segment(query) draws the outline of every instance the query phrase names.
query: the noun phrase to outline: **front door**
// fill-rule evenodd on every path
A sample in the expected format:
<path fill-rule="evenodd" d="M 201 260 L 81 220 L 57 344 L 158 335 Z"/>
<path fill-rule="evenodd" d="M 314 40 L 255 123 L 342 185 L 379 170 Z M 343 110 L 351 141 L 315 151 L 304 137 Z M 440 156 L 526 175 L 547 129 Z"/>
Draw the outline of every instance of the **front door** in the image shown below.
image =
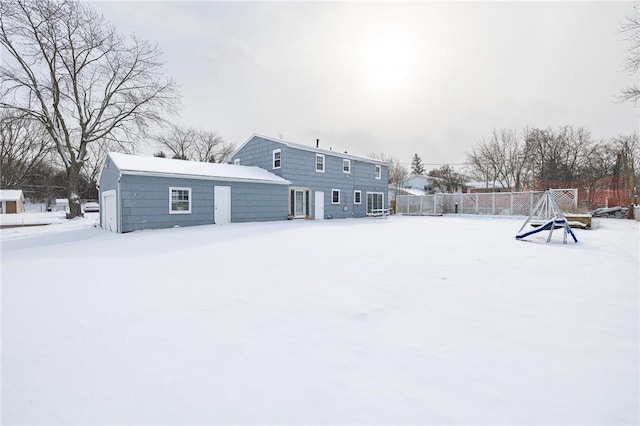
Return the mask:
<path fill-rule="evenodd" d="M 230 198 L 231 188 L 228 186 L 214 186 L 214 224 L 228 224 L 231 220 L 231 202 Z"/>
<path fill-rule="evenodd" d="M 324 220 L 324 192 L 320 191 L 315 191 L 315 216 L 314 216 L 316 220 Z"/>

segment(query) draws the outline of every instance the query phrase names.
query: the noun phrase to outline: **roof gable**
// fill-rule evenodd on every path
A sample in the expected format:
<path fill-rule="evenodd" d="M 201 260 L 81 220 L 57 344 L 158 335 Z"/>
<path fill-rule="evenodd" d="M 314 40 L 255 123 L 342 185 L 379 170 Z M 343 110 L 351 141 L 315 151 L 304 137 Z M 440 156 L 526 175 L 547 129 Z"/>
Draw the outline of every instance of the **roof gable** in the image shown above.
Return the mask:
<path fill-rule="evenodd" d="M 0 190 L 0 200 L 9 201 L 15 201 L 19 200 L 24 201 L 24 197 L 23 192 L 22 190 Z"/>
<path fill-rule="evenodd" d="M 328 150 L 306 145 L 290 142 L 254 133 L 251 137 L 240 146 L 232 155 L 233 158 L 243 148 L 256 137 L 282 144 L 286 146 L 298 149 L 314 152 L 321 154 L 334 156 L 335 157 L 360 161 L 378 165 L 389 166 L 386 162 L 369 158 L 343 153 L 336 151 Z"/>
<path fill-rule="evenodd" d="M 290 182 L 276 175 L 258 167 L 215 163 L 210 163 L 133 155 L 110 152 L 108 155 L 114 165 L 123 174 L 158 175 L 213 179 L 260 182 L 278 184 L 290 184 Z"/>

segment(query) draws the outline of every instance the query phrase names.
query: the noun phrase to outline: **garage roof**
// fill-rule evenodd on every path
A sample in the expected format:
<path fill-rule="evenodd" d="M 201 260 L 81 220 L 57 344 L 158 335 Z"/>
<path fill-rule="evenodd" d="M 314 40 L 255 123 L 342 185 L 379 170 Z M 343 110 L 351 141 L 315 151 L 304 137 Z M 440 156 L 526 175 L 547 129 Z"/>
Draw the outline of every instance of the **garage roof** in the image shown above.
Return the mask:
<path fill-rule="evenodd" d="M 107 155 L 112 159 L 115 166 L 124 174 L 154 175 L 159 176 L 185 177 L 215 180 L 244 181 L 275 184 L 290 185 L 289 181 L 258 167 L 216 163 L 210 163 L 133 155 L 111 152 Z"/>

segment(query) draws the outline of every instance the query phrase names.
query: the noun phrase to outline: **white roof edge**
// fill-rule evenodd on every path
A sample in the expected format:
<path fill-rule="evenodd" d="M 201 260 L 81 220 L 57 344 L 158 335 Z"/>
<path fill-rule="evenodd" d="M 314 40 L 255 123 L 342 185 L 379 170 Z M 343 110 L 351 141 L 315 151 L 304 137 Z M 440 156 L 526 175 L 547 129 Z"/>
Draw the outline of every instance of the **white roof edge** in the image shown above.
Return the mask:
<path fill-rule="evenodd" d="M 244 143 L 237 148 L 231 156 L 231 159 L 255 137 L 259 137 L 265 139 L 291 147 L 309 151 L 327 155 L 331 155 L 347 159 L 350 159 L 382 165 L 388 165 L 388 163 L 383 161 L 349 154 L 341 153 L 337 151 L 332 151 L 292 142 L 290 142 L 279 139 L 256 133 L 253 133 Z"/>
<path fill-rule="evenodd" d="M 150 172 L 134 170 L 120 169 L 120 173 L 124 175 L 151 176 L 158 177 L 167 177 L 187 179 L 195 179 L 217 181 L 243 182 L 282 185 L 291 185 L 290 181 L 284 179 L 280 180 L 264 180 L 258 179 L 238 178 L 230 177 L 212 176 L 192 174 L 183 174 L 159 172 Z"/>

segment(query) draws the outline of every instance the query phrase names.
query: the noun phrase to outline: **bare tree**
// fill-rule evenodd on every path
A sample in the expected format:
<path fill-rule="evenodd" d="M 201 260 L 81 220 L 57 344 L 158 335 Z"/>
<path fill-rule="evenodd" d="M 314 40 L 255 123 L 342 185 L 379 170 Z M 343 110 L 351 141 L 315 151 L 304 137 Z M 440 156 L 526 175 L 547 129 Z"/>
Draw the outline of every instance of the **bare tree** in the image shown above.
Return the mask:
<path fill-rule="evenodd" d="M 630 101 L 636 104 L 640 98 L 640 75 L 637 74 L 640 69 L 640 6 L 636 4 L 631 15 L 627 16 L 625 20 L 620 27 L 620 31 L 626 36 L 626 40 L 630 43 L 627 56 L 623 62 L 623 66 L 625 70 L 635 77 L 636 81 L 625 88 L 621 92 L 620 98 L 626 101 Z"/>
<path fill-rule="evenodd" d="M 581 175 L 584 164 L 588 163 L 584 158 L 594 144 L 590 132 L 582 127 L 562 126 L 556 130 L 550 129 L 543 130 L 533 128 L 526 133 L 526 143 L 531 159 L 533 180 L 537 189 L 545 189 L 552 186 L 557 187 L 572 183 L 579 180 Z"/>
<path fill-rule="evenodd" d="M 158 154 L 162 153 L 163 148 L 169 149 L 172 158 L 177 159 L 219 163 L 226 162 L 235 149 L 234 144 L 226 143 L 222 137 L 217 133 L 204 130 L 200 130 L 189 127 L 171 124 L 166 132 L 155 137 L 155 139 L 161 150 Z"/>
<path fill-rule="evenodd" d="M 52 151 L 53 145 L 49 136 L 40 123 L 27 116 L 19 115 L 14 111 L 5 110 L 0 112 L 0 166 L 1 170 L 0 179 L 0 188 L 19 188 L 25 185 L 30 184 L 36 174 L 40 173 L 41 166 L 49 161 Z"/>
<path fill-rule="evenodd" d="M 225 142 L 223 138 L 217 133 L 204 130 L 200 130 L 196 132 L 196 137 L 193 146 L 193 159 L 197 161 L 218 163 L 222 163 L 226 162 L 234 151 L 235 147 L 233 144 Z"/>
<path fill-rule="evenodd" d="M 486 187 L 499 185 L 503 188 L 511 188 L 517 191 L 521 191 L 523 187 L 528 181 L 528 173 L 529 149 L 521 134 L 513 130 L 507 129 L 498 130 L 494 129 L 489 139 L 483 139 L 476 143 L 468 157 L 469 170 L 472 177 L 485 182 Z"/>
<path fill-rule="evenodd" d="M 613 142 L 619 154 L 622 170 L 625 193 L 626 203 L 629 207 L 628 212 L 630 218 L 634 218 L 633 207 L 635 200 L 635 169 L 639 166 L 640 158 L 640 141 L 636 132 L 626 135 L 621 135 L 613 139 Z"/>
<path fill-rule="evenodd" d="M 179 98 L 175 82 L 164 77 L 161 53 L 157 47 L 135 37 L 125 39 L 86 3 L 69 0 L 9 0 L 0 3 L 0 42 L 6 53 L 0 69 L 0 107 L 19 111 L 41 122 L 53 142 L 66 171 L 66 182 L 71 218 L 81 214 L 78 192 L 81 173 L 90 144 L 110 140 L 132 144 L 151 122 L 161 121 L 163 112 L 174 111 Z"/>
<path fill-rule="evenodd" d="M 186 160 L 190 159 L 190 153 L 195 142 L 196 137 L 196 133 L 194 129 L 172 124 L 169 127 L 168 131 L 155 137 L 156 141 L 161 147 L 169 150 L 172 158 Z"/>

